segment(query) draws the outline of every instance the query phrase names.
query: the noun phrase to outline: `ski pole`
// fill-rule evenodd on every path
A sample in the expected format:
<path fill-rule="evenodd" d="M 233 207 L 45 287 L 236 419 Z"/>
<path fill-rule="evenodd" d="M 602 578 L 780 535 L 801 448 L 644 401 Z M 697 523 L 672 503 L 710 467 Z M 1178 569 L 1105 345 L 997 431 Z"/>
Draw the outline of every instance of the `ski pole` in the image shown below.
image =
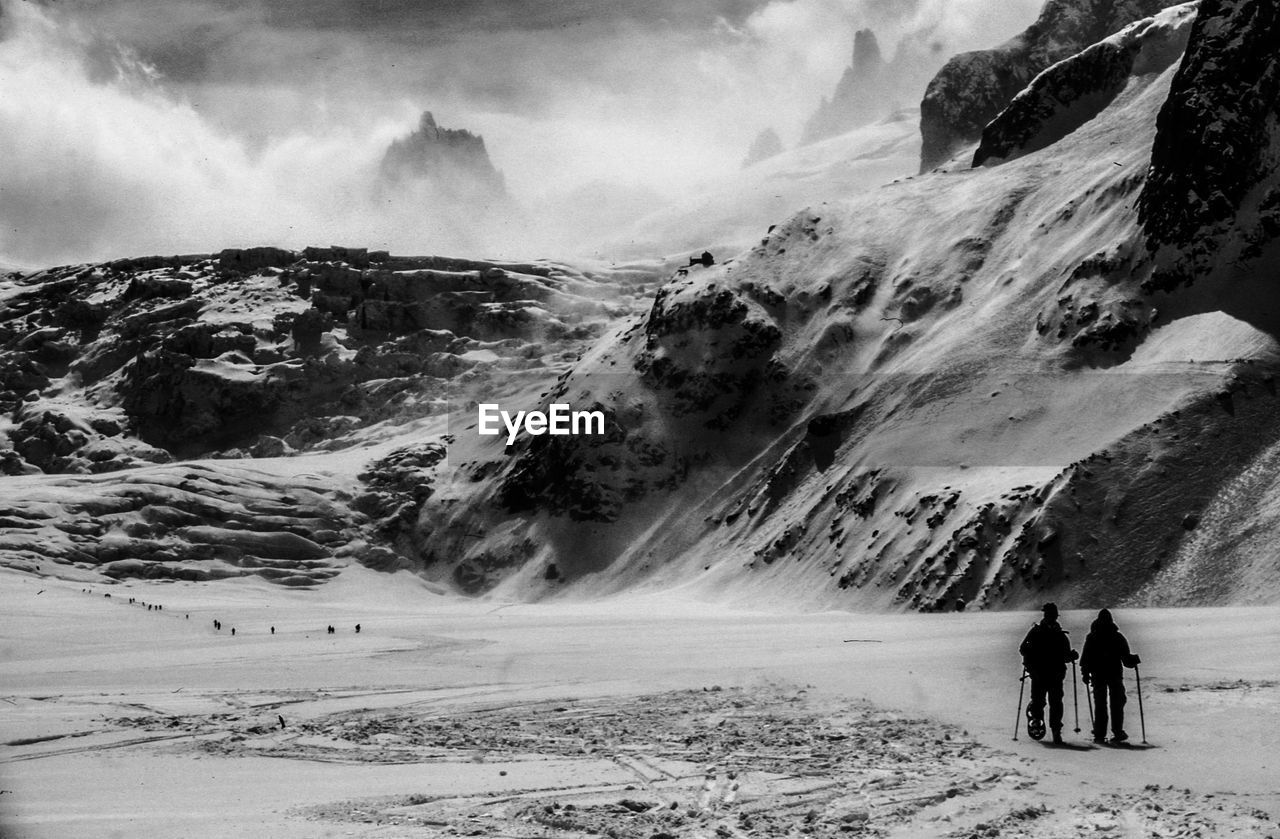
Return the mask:
<path fill-rule="evenodd" d="M 1080 733 L 1078 707 L 1078 699 L 1077 676 L 1076 662 L 1072 660 L 1073 684 L 1073 701 L 1075 722 L 1074 733 Z"/>
<path fill-rule="evenodd" d="M 1091 728 L 1091 732 L 1096 733 L 1096 725 L 1094 720 L 1094 716 L 1092 700 L 1092 685 L 1086 682 L 1086 697 L 1089 716 Z"/>
<path fill-rule="evenodd" d="M 1018 740 L 1018 731 L 1021 724 L 1021 709 L 1025 687 L 1026 671 L 1024 666 L 1022 674 L 1019 679 L 1020 683 L 1020 687 L 1018 705 L 1015 721 L 1015 726 L 1012 739 L 1015 741 Z"/>
<path fill-rule="evenodd" d="M 1140 718 L 1142 737 L 1142 743 L 1146 745 L 1147 741 L 1145 731 L 1145 718 L 1143 706 L 1140 671 L 1138 665 L 1134 665 L 1139 704 Z"/>

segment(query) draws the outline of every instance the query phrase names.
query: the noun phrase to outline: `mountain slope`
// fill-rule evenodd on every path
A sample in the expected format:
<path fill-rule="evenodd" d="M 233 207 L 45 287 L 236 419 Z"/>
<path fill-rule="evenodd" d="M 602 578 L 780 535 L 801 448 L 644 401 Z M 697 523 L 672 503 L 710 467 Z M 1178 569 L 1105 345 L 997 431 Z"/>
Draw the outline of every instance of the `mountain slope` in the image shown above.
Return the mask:
<path fill-rule="evenodd" d="M 1276 287 L 1280 138 L 1275 61 L 1279 16 L 1244 0 L 1202 0 L 1193 23 L 1190 6 L 1168 10 L 1054 63 L 989 125 L 984 164 L 868 187 L 866 177 L 910 146 L 903 119 L 869 127 L 753 166 L 734 204 L 729 183 L 661 220 L 698 250 L 707 243 L 749 236 L 749 249 L 711 265 L 644 263 L 591 272 L 547 263 L 494 263 L 323 249 L 301 254 L 266 249 L 57 269 L 0 284 L 7 451 L 0 463 L 14 477 L 0 492 L 0 561 L 40 573 L 218 577 L 252 573 L 310 586 L 354 560 L 379 568 L 412 568 L 441 587 L 527 599 L 591 597 L 621 591 L 682 588 L 704 598 L 866 609 L 1007 608 L 1055 598 L 1065 607 L 1144 603 L 1277 602 L 1280 584 L 1266 547 L 1278 520 L 1269 495 L 1280 459 L 1280 299 Z M 484 437 L 477 430 L 480 401 L 514 412 L 562 403 L 605 415 L 602 435 Z M 841 201 L 834 193 L 765 233 L 756 227 L 773 176 L 798 185 L 841 173 L 862 190 Z"/>
<path fill-rule="evenodd" d="M 1133 22 L 1152 15 L 1172 3 L 1167 0 L 1048 0 L 1036 22 L 1018 37 L 994 49 L 966 53 L 953 57 L 928 84 L 921 106 L 922 145 L 920 171 L 925 172 L 945 162 L 962 147 L 980 138 L 985 127 L 1042 71 L 1100 41 Z"/>
<path fill-rule="evenodd" d="M 806 210 L 737 259 L 672 278 L 645 317 L 603 339 L 546 398 L 600 406 L 611 419 L 607 438 L 536 438 L 508 448 L 460 435 L 457 447 L 476 468 L 425 507 L 418 532 L 440 568 L 464 587 L 546 595 L 680 585 L 718 596 L 796 600 L 832 606 L 942 608 L 960 599 L 986 607 L 1024 605 L 1051 595 L 1073 605 L 1107 604 L 1128 597 L 1179 600 L 1178 592 L 1151 587 L 1164 566 L 1182 551 L 1214 500 L 1280 440 L 1274 382 L 1278 334 L 1267 320 L 1220 304 L 1235 294 L 1269 310 L 1274 293 L 1263 293 L 1276 252 L 1199 274 L 1195 293 L 1163 293 L 1136 207 L 1157 142 L 1157 116 L 1171 96 L 1214 101 L 1210 86 L 1193 97 L 1174 82 L 1187 77 L 1185 67 L 1129 76 L 1096 116 L 1040 151 L 999 166 L 895 183 L 845 203 Z M 1190 37 L 1192 57 L 1212 34 L 1235 28 L 1227 43 L 1255 43 L 1259 22 L 1221 4 L 1207 8 Z M 1159 26 L 1149 32 L 1169 51 L 1187 37 L 1186 26 Z M 487 534 L 470 541 L 441 536 L 449 529 Z"/>

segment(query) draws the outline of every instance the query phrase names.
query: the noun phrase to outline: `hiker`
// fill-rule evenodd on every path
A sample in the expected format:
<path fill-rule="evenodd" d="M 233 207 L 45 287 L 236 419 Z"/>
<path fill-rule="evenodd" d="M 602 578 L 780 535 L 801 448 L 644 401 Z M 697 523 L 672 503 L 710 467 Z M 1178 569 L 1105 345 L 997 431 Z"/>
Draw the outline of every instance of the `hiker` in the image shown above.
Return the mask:
<path fill-rule="evenodd" d="M 355 634 L 359 634 L 361 630 L 361 628 L 360 624 L 356 624 L 355 627 Z"/>
<path fill-rule="evenodd" d="M 715 264 L 714 256 L 708 251 L 704 251 L 700 256 L 690 257 L 688 267 L 691 267 L 697 265 L 701 265 L 704 267 L 709 267 Z"/>
<path fill-rule="evenodd" d="M 1083 680 L 1093 693 L 1095 708 L 1093 739 L 1095 743 L 1104 743 L 1108 724 L 1108 707 L 1110 711 L 1110 723 L 1114 742 L 1121 743 L 1129 739 L 1123 728 L 1126 697 L 1123 681 L 1123 667 L 1133 668 L 1140 663 L 1139 657 L 1131 652 L 1126 638 L 1119 630 L 1109 610 L 1103 608 L 1093 622 L 1085 641 L 1080 662 Z"/>
<path fill-rule="evenodd" d="M 1019 647 L 1025 669 L 1031 678 L 1031 699 L 1026 711 L 1030 730 L 1036 722 L 1043 733 L 1044 708 L 1047 698 L 1049 709 L 1049 726 L 1055 744 L 1062 744 L 1061 731 L 1063 720 L 1063 684 L 1068 663 L 1075 661 L 1078 657 L 1067 634 L 1058 623 L 1058 609 L 1055 603 L 1046 603 L 1042 608 L 1044 618 L 1032 627 Z"/>

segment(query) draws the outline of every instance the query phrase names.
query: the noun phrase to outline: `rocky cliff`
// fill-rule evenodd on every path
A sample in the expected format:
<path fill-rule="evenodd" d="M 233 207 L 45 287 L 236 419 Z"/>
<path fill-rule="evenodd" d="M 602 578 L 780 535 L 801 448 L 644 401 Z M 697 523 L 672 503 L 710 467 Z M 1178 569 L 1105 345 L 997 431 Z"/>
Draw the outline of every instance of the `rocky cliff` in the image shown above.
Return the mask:
<path fill-rule="evenodd" d="M 973 166 L 991 165 L 1046 148 L 1092 120 L 1124 91 L 1132 95 L 1138 86 L 1130 83 L 1134 78 L 1147 83 L 1182 58 L 1197 11 L 1197 2 L 1169 8 L 1154 17 L 1146 18 L 1052 66 L 1037 76 L 1002 112 L 985 127 L 973 161 Z"/>
<path fill-rule="evenodd" d="M 1158 252 L 1160 268 L 1152 283 L 1165 289 L 1192 283 L 1229 263 L 1248 263 L 1274 257 L 1274 243 L 1280 231 L 1280 185 L 1276 178 L 1276 163 L 1280 153 L 1280 43 L 1280 10 L 1273 4 L 1204 0 L 1193 30 L 1192 44 L 1173 82 L 1171 93 L 1160 111 L 1149 176 L 1139 201 L 1140 215 L 1151 248 Z"/>
<path fill-rule="evenodd" d="M 979 139 L 984 128 L 1043 70 L 1110 36 L 1131 23 L 1150 16 L 1172 4 L 1166 0 L 1048 0 L 1036 22 L 1015 39 L 995 49 L 966 53 L 953 57 L 928 84 L 921 105 L 921 172 L 927 171 L 945 162 L 962 147 Z"/>

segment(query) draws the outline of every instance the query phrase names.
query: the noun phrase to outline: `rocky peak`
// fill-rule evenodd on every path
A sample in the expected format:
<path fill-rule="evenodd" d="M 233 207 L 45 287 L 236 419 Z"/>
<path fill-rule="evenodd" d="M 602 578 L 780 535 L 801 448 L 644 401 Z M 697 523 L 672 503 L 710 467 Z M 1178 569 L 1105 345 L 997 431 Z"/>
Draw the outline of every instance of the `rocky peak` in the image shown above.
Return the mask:
<path fill-rule="evenodd" d="M 855 32 L 851 68 L 856 73 L 878 73 L 884 62 L 877 39 L 873 31 L 868 28 Z"/>
<path fill-rule="evenodd" d="M 505 183 L 502 175 L 492 164 L 481 136 L 464 129 L 441 128 L 430 111 L 424 111 L 416 130 L 390 144 L 380 165 L 380 180 L 383 186 L 393 186 L 424 181 L 453 192 L 463 188 L 497 196 L 505 196 Z"/>
<path fill-rule="evenodd" d="M 921 106 L 922 157 L 920 171 L 928 171 L 950 158 L 959 148 L 980 138 L 983 130 L 1037 75 L 1052 65 L 1075 54 L 1131 24 L 1175 4 L 1164 0 L 1048 0 L 1037 20 L 1020 35 L 995 49 L 963 53 L 952 58 L 928 85 Z"/>
<path fill-rule="evenodd" d="M 810 143 L 841 134 L 851 129 L 870 122 L 887 110 L 884 100 L 883 82 L 886 66 L 876 36 L 872 30 L 865 29 L 855 32 L 851 64 L 845 70 L 831 99 L 824 98 L 818 109 L 805 125 L 802 143 Z"/>

